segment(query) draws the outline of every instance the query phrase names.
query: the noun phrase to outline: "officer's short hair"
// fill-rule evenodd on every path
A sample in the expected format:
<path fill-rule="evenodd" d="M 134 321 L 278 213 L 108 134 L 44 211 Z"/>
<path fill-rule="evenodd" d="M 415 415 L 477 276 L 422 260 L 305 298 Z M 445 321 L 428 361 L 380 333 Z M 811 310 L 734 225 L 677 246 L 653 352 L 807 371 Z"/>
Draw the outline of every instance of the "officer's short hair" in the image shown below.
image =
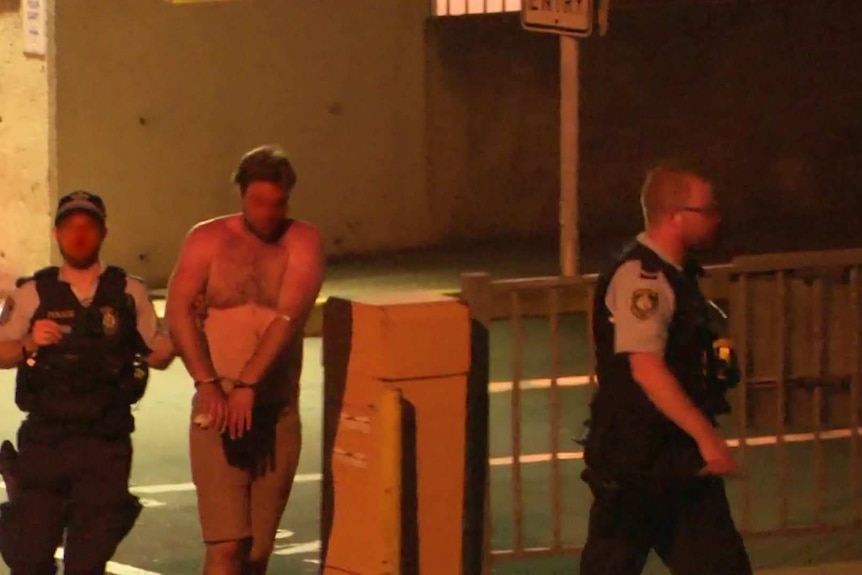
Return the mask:
<path fill-rule="evenodd" d="M 695 164 L 681 160 L 664 160 L 656 164 L 648 170 L 641 189 L 640 199 L 645 221 L 649 225 L 656 222 L 670 212 L 684 206 L 690 193 L 690 182 L 692 178 L 706 182 L 710 181 L 703 170 Z"/>
<path fill-rule="evenodd" d="M 242 158 L 233 176 L 233 181 L 244 195 L 249 185 L 255 182 L 267 182 L 275 184 L 282 188 L 286 193 L 290 193 L 296 184 L 297 177 L 292 165 L 284 151 L 276 146 L 267 145 L 256 148 L 246 153 Z"/>

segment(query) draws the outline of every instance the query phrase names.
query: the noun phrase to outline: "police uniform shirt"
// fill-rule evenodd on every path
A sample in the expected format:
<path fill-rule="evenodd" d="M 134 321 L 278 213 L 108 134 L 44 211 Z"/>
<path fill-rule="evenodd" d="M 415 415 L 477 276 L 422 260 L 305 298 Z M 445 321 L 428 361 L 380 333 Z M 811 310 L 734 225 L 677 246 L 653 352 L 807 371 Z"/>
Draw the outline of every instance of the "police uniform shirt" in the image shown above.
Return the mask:
<path fill-rule="evenodd" d="M 38 308 L 40 301 L 35 281 L 28 281 L 13 291 L 10 297 L 12 307 L 0 328 L 0 341 L 15 341 L 22 340 L 30 331 L 32 317 Z M 144 342 L 151 350 L 155 348 L 156 341 L 161 335 L 158 318 L 154 307 L 149 297 L 148 290 L 144 282 L 132 276 L 127 275 L 126 287 L 125 291 L 132 297 L 135 303 L 137 322 L 137 328 Z M 98 281 L 93 284 L 89 293 L 81 293 L 75 286 L 71 286 L 74 293 L 83 306 L 87 306 L 92 301 L 98 286 Z M 65 281 L 62 267 L 59 274 L 59 281 Z M 100 263 L 100 277 L 107 267 Z"/>
<path fill-rule="evenodd" d="M 643 270 L 639 260 L 631 260 L 622 264 L 615 272 L 608 286 L 605 303 L 614 324 L 614 350 L 616 354 L 633 353 L 652 353 L 663 355 L 667 341 L 669 326 L 675 312 L 675 297 L 672 287 L 662 272 L 647 272 Z M 644 232 L 636 238 L 639 242 L 651 250 L 668 263 L 680 270 L 680 265 L 675 263 L 651 242 Z"/>

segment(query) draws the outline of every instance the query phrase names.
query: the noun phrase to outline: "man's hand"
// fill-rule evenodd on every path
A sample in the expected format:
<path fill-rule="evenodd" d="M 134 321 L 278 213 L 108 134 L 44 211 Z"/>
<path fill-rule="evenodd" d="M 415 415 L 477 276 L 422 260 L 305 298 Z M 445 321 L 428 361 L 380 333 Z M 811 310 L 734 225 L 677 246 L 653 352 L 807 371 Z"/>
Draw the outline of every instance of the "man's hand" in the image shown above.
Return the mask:
<path fill-rule="evenodd" d="M 245 433 L 251 429 L 252 423 L 252 415 L 255 399 L 255 390 L 247 387 L 235 388 L 230 392 L 227 400 L 228 410 L 228 420 L 227 424 L 229 433 L 231 439 L 237 439 L 242 437 Z"/>
<path fill-rule="evenodd" d="M 228 407 L 226 398 L 221 387 L 220 381 L 219 382 L 203 383 L 199 386 L 195 395 L 194 404 L 195 410 L 198 415 L 207 415 L 212 419 L 203 427 L 216 427 L 221 431 L 224 429 L 227 418 Z"/>
<path fill-rule="evenodd" d="M 736 463 L 725 440 L 717 434 L 714 430 L 710 430 L 702 439 L 698 441 L 698 447 L 701 455 L 706 463 L 705 467 L 701 470 L 700 475 L 731 475 L 735 473 L 737 469 Z"/>
<path fill-rule="evenodd" d="M 34 347 L 41 347 L 56 344 L 60 342 L 63 337 L 62 329 L 59 324 L 51 320 L 45 319 L 41 319 L 34 322 L 29 338 L 30 342 L 25 342 L 25 346 L 31 342 Z M 36 351 L 28 347 L 28 351 Z"/>

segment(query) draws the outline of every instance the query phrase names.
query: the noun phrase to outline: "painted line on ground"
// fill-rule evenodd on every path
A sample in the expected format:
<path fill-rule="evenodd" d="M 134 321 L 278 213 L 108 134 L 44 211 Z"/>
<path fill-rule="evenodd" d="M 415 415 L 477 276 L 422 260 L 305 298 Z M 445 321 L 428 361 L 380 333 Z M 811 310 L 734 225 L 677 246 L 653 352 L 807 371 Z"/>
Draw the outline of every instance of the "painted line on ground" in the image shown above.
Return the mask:
<path fill-rule="evenodd" d="M 142 486 L 136 486 L 130 487 L 130 491 L 136 494 L 153 495 L 158 494 L 195 491 L 195 487 L 193 483 L 180 483 L 176 484 L 169 484 Z M 322 478 L 322 474 L 316 473 L 310 473 L 308 474 L 299 474 L 294 478 L 294 483 L 308 483 L 319 482 Z"/>
<path fill-rule="evenodd" d="M 306 543 L 291 544 L 284 548 L 275 550 L 273 551 L 273 555 L 285 556 L 319 552 L 321 545 L 321 541 L 317 540 Z"/>
<path fill-rule="evenodd" d="M 745 447 L 760 447 L 778 444 L 778 436 L 756 436 L 745 439 Z M 553 458 L 551 453 L 541 453 L 537 454 L 523 454 L 518 459 L 519 463 L 525 464 L 550 462 Z M 824 431 L 819 434 L 821 440 L 847 439 L 853 435 L 852 429 L 838 429 L 834 430 Z M 796 433 L 783 436 L 784 443 L 800 443 L 813 442 L 817 436 L 813 433 Z M 556 459 L 560 460 L 578 460 L 583 458 L 583 451 L 559 452 Z M 511 465 L 515 462 L 512 456 L 491 458 L 490 466 L 500 466 Z M 727 445 L 732 448 L 740 448 L 741 439 L 727 439 Z M 862 435 L 862 426 L 856 431 Z"/>
<path fill-rule="evenodd" d="M 296 543 L 278 544 L 272 554 L 281 556 L 298 555 L 319 552 L 321 547 L 321 540 L 317 540 L 306 543 Z M 275 538 L 277 542 L 281 540 L 292 538 L 295 533 L 291 531 L 279 529 Z"/>
<path fill-rule="evenodd" d="M 169 484 L 131 487 L 131 492 L 139 494 L 161 494 L 194 491 L 194 483 L 181 483 L 177 484 Z M 760 447 L 778 444 L 778 436 L 751 436 L 745 440 L 746 447 Z M 552 453 L 538 453 L 536 454 L 525 454 L 519 457 L 519 464 L 546 463 L 552 461 Z M 853 434 L 851 429 L 839 429 L 820 432 L 820 439 L 825 441 L 850 438 Z M 815 438 L 815 433 L 797 433 L 784 435 L 784 443 L 800 443 L 813 442 Z M 301 474 L 296 477 L 295 483 L 306 483 L 319 482 L 322 478 L 322 474 Z M 557 456 L 557 460 L 578 460 L 583 458 L 583 451 L 560 452 Z M 511 465 L 515 462 L 511 456 L 490 458 L 490 466 L 500 466 Z M 738 448 L 740 444 L 740 439 L 728 439 L 727 443 L 732 448 Z M 857 430 L 862 436 L 862 426 Z"/>
<path fill-rule="evenodd" d="M 195 491 L 194 483 L 178 483 L 131 487 L 130 491 L 136 494 L 148 495 L 187 492 Z M 746 447 L 758 447 L 774 445 L 778 443 L 778 437 L 773 435 L 745 438 Z M 520 464 L 546 463 L 552 461 L 552 453 L 538 453 L 536 454 L 523 454 L 518 459 Z M 824 431 L 820 433 L 820 439 L 825 441 L 850 438 L 853 434 L 850 428 Z M 784 443 L 800 443 L 813 442 L 816 437 L 814 433 L 797 433 L 784 435 Z M 312 483 L 321 481 L 323 474 L 313 473 L 296 475 L 295 483 Z M 578 460 L 583 458 L 583 451 L 568 451 L 558 453 L 557 460 Z M 514 458 L 510 456 L 490 458 L 490 466 L 502 466 L 514 464 Z M 728 439 L 727 443 L 732 448 L 738 448 L 740 444 L 740 439 Z M 148 500 L 149 506 L 157 507 L 161 506 L 158 501 Z M 857 430 L 862 436 L 862 426 Z M 5 488 L 5 484 L 0 483 L 0 488 Z"/>
<path fill-rule="evenodd" d="M 591 377 L 586 375 L 579 375 L 575 376 L 566 376 L 557 378 L 557 385 L 560 387 L 570 387 L 587 386 L 591 384 Z M 527 390 L 546 389 L 551 387 L 553 381 L 552 378 L 540 378 L 520 380 L 519 389 L 523 391 Z M 510 381 L 498 381 L 489 384 L 489 393 L 501 393 L 513 391 L 514 383 Z"/>
<path fill-rule="evenodd" d="M 132 493 L 142 495 L 149 495 L 170 493 L 187 492 L 195 491 L 194 483 L 163 484 L 143 486 L 133 486 L 129 488 Z M 310 483 L 319 482 L 322 478 L 322 474 L 318 473 L 309 473 L 307 474 L 299 474 L 294 478 L 294 483 Z M 5 490 L 5 483 L 0 482 L 0 489 Z M 160 502 L 153 500 L 146 501 L 158 504 Z"/>
<path fill-rule="evenodd" d="M 109 561 L 106 567 L 106 573 L 113 575 L 161 575 L 158 573 L 154 572 L 110 561 Z M 55 555 L 55 559 L 62 561 L 64 557 L 64 550 L 62 547 L 57 549 Z"/>

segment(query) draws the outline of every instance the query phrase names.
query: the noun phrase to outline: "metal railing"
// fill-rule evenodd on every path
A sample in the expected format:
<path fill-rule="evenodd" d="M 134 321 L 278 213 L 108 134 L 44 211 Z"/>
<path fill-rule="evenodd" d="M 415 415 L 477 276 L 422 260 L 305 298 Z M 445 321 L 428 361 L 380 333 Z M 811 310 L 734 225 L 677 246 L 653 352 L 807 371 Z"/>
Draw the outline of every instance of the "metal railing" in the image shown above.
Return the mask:
<path fill-rule="evenodd" d="M 730 327 L 741 368 L 741 383 L 732 393 L 734 434 L 728 438 L 746 475 L 727 484 L 737 494 L 737 524 L 748 537 L 830 529 L 859 525 L 862 520 L 859 447 L 860 375 L 862 371 L 862 277 L 862 249 L 739 257 L 727 265 L 710 267 L 701 284 L 706 297 L 722 301 L 729 310 Z M 562 463 L 581 460 L 581 451 L 563 451 L 560 440 L 568 414 L 561 412 L 563 388 L 595 385 L 594 347 L 591 329 L 591 307 L 596 277 L 565 278 L 559 277 L 495 280 L 485 273 L 462 274 L 462 298 L 468 303 L 475 318 L 493 329 L 505 325 L 511 334 L 511 381 L 492 384 L 508 392 L 511 460 L 511 482 L 508 486 L 511 512 L 503 531 L 511 530 L 511 544 L 487 550 L 494 560 L 579 554 L 583 541 L 565 541 L 566 518 L 562 510 L 564 478 L 571 480 L 562 469 Z M 545 322 L 548 365 L 543 387 L 548 392 L 548 407 L 544 415 L 550 431 L 547 442 L 548 454 L 525 453 L 523 440 L 524 396 L 537 386 L 524 375 L 526 346 L 525 321 Z M 812 446 L 810 457 L 802 453 L 804 467 L 810 467 L 814 475 L 814 513 L 791 522 L 790 506 L 807 503 L 805 492 L 790 489 L 790 445 Z M 752 517 L 752 491 L 757 482 L 750 473 L 755 467 L 762 480 L 777 480 L 777 526 L 756 525 Z M 561 335 L 561 317 L 574 313 L 586 320 L 581 346 L 586 346 L 585 368 L 579 373 L 564 373 L 563 358 L 573 351 Z M 826 440 L 849 439 L 848 482 L 827 482 L 827 467 L 836 452 L 824 449 Z M 547 483 L 538 490 L 542 498 L 524 499 L 524 466 L 535 460 L 549 463 Z M 525 535 L 525 515 L 550 512 L 550 543 L 530 546 Z M 850 515 L 842 519 L 828 518 L 827 499 L 849 483 Z M 770 471 L 760 449 L 774 444 L 776 466 Z M 488 542 L 494 504 L 489 503 Z M 807 421 L 800 406 L 811 403 Z M 771 426 L 774 433 L 757 433 Z M 499 503 L 496 491 L 488 497 Z M 810 426 L 805 434 L 797 428 Z M 774 394 L 773 402 L 763 398 Z"/>

